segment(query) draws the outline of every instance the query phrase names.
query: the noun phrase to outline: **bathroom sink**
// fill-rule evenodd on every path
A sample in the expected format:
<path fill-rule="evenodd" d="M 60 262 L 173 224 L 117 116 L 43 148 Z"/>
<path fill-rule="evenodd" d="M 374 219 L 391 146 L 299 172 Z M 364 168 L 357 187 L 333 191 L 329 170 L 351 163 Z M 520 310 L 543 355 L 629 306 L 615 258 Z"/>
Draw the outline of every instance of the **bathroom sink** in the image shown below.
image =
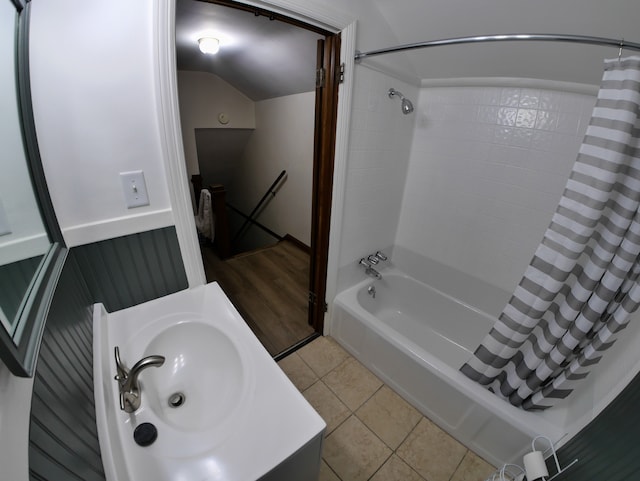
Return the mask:
<path fill-rule="evenodd" d="M 252 370 L 247 364 L 241 341 L 232 329 L 215 325 L 198 313 L 188 312 L 178 312 L 155 319 L 133 334 L 121 350 L 121 356 L 131 365 L 139 359 L 152 355 L 159 355 L 165 358 L 163 366 L 146 369 L 140 376 L 141 394 L 141 408 L 131 417 L 123 414 L 122 422 L 131 432 L 139 424 L 145 422 L 154 424 L 158 431 L 158 438 L 152 447 L 158 456 L 178 457 L 190 457 L 212 449 L 231 434 L 235 425 L 242 422 L 242 412 L 247 409 L 252 383 Z"/>
<path fill-rule="evenodd" d="M 240 405 L 246 383 L 242 360 L 238 349 L 228 335 L 215 327 L 196 321 L 187 321 L 168 327 L 151 340 L 145 350 L 144 356 L 159 354 L 165 357 L 165 364 L 159 368 L 146 370 L 140 378 L 146 403 L 158 419 L 180 431 L 195 431 L 218 430 Z"/>
<path fill-rule="evenodd" d="M 325 424 L 271 358 L 217 284 L 213 283 L 183 291 L 110 314 L 98 303 L 94 308 L 94 383 L 98 432 L 107 481 L 166 481 L 189 480 L 225 481 L 283 480 L 308 481 L 316 479 Z M 130 414 L 120 409 L 114 350 L 118 345 L 121 361 L 127 369 L 148 356 L 162 356 L 166 359 L 161 366 L 149 366 L 139 373 L 140 406 Z M 133 433 L 143 425 L 145 434 L 144 442 Z"/>

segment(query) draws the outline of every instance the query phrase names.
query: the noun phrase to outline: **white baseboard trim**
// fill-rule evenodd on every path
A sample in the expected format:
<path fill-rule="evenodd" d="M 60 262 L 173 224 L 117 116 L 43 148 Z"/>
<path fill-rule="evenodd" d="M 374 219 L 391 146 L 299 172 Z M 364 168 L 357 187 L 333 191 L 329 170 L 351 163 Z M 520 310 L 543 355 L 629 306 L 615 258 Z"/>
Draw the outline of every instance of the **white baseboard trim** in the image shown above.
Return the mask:
<path fill-rule="evenodd" d="M 175 225 L 171 208 L 158 211 L 148 212 L 142 214 L 110 219 L 79 225 L 68 227 L 62 229 L 63 236 L 67 247 L 72 247 L 133 234 Z"/>

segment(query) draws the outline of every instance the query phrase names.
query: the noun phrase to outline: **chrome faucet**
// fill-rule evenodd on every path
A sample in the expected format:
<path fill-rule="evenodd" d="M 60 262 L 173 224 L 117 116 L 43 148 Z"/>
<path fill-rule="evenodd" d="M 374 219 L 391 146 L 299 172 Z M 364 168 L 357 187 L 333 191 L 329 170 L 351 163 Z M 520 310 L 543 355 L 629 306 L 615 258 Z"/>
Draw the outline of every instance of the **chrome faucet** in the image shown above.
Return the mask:
<path fill-rule="evenodd" d="M 382 253 L 383 252 L 378 251 L 374 254 L 370 254 L 372 255 L 367 256 L 367 259 L 371 265 L 376 265 L 381 261 L 387 261 L 387 256 Z"/>
<path fill-rule="evenodd" d="M 386 255 L 379 251 L 374 254 L 370 254 L 365 258 L 360 259 L 359 264 L 365 266 L 365 273 L 369 276 L 373 278 L 378 280 L 382 279 L 382 276 L 373 266 L 377 265 L 380 261 L 387 261 L 388 259 Z"/>
<path fill-rule="evenodd" d="M 372 267 L 372 263 L 368 260 L 364 258 L 360 259 L 359 264 L 365 266 L 365 273 L 369 276 L 378 280 L 382 279 L 382 275 L 374 268 Z"/>
<path fill-rule="evenodd" d="M 165 356 L 153 355 L 145 357 L 137 362 L 130 370 L 125 367 L 121 361 L 118 346 L 115 346 L 115 357 L 117 373 L 114 379 L 118 381 L 120 398 L 120 409 L 128 413 L 132 413 L 140 407 L 141 401 L 141 391 L 138 379 L 142 371 L 149 367 L 159 367 L 163 365 L 165 361 Z"/>
<path fill-rule="evenodd" d="M 375 254 L 370 254 L 372 255 L 367 256 L 366 260 L 372 265 L 376 265 L 378 264 L 380 260 L 377 258 Z"/>

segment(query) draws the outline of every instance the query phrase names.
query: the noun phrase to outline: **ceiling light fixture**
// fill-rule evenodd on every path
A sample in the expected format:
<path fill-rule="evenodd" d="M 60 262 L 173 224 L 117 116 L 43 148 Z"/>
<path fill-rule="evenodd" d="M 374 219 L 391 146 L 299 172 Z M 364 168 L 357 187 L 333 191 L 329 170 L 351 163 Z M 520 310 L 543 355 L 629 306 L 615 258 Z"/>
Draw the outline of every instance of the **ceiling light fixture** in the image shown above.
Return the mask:
<path fill-rule="evenodd" d="M 220 46 L 219 40 L 217 38 L 209 37 L 204 37 L 199 39 L 198 40 L 199 49 L 202 53 L 209 54 L 214 54 L 218 53 Z"/>

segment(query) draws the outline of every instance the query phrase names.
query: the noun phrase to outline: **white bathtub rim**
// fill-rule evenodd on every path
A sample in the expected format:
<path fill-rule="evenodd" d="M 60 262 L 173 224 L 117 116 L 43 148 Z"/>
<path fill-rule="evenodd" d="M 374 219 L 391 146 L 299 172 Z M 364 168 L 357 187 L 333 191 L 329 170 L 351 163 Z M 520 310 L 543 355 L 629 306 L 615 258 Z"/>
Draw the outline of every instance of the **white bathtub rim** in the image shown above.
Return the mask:
<path fill-rule="evenodd" d="M 564 427 L 545 419 L 541 413 L 528 412 L 513 406 L 468 378 L 457 369 L 453 368 L 431 354 L 411 340 L 402 335 L 367 311 L 363 308 L 354 308 L 357 304 L 357 292 L 371 281 L 365 280 L 341 292 L 335 299 L 335 304 L 357 319 L 362 319 L 364 314 L 366 325 L 379 335 L 387 340 L 395 347 L 426 367 L 449 385 L 453 387 L 472 400 L 478 401 L 481 407 L 506 420 L 517 429 L 533 437 L 542 434 L 556 442 L 566 435 Z M 399 271 L 393 270 L 386 270 L 382 273 L 393 273 L 414 280 L 431 289 L 431 287 Z M 451 299 L 450 295 L 442 294 Z M 545 414 L 550 414 L 548 409 Z"/>

